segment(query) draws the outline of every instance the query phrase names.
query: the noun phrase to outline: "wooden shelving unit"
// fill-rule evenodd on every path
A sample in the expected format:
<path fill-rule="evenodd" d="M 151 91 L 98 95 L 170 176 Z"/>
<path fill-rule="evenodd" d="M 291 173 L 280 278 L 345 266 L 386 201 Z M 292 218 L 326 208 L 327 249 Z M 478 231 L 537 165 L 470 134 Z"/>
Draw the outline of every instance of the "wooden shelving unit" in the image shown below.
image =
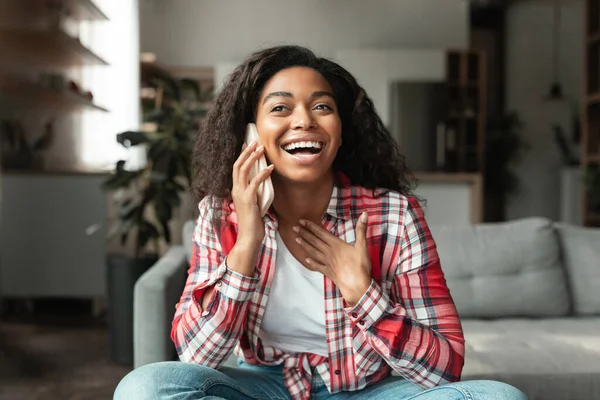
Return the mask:
<path fill-rule="evenodd" d="M 33 111 L 41 110 L 62 113 L 84 108 L 98 111 L 107 112 L 107 109 L 94 103 L 84 96 L 65 89 L 61 90 L 47 88 L 38 84 L 26 82 L 12 83 L 3 85 L 0 81 L 0 93 L 10 99 L 12 104 L 17 108 Z"/>
<path fill-rule="evenodd" d="M 108 20 L 107 16 L 99 9 L 93 1 L 89 0 L 23 0 L 19 1 L 9 0 L 0 0 L 0 25 L 5 26 L 21 27 L 24 25 L 46 25 L 51 24 L 55 21 L 57 17 L 67 17 L 76 21 L 104 21 Z"/>
<path fill-rule="evenodd" d="M 586 10 L 584 14 L 586 31 L 585 48 L 585 89 L 583 103 L 583 115 L 581 149 L 581 167 L 585 177 L 583 201 L 583 221 L 586 226 L 600 226 L 600 0 L 586 0 Z"/>
<path fill-rule="evenodd" d="M 447 55 L 447 62 L 446 81 L 448 90 L 447 101 L 448 114 L 445 123 L 445 137 L 444 141 L 445 153 L 444 171 L 449 172 L 484 172 L 484 147 L 486 116 L 486 87 L 484 53 L 475 51 L 450 51 Z"/>
<path fill-rule="evenodd" d="M 68 68 L 87 65 L 98 65 L 105 66 L 109 64 L 89 49 L 82 45 L 80 41 L 59 30 L 49 30 L 37 29 L 33 30 L 5 28 L 0 28 L 0 48 L 4 57 L 11 60 L 17 60 L 21 64 L 33 65 L 40 70 L 59 70 L 63 68 Z"/>
<path fill-rule="evenodd" d="M 107 109 L 94 103 L 83 94 L 69 88 L 66 70 L 84 66 L 108 66 L 107 62 L 91 50 L 83 45 L 78 38 L 71 36 L 61 29 L 62 22 L 77 23 L 83 21 L 107 21 L 107 16 L 90 0 L 0 0 L 0 56 L 3 62 L 0 71 L 0 96 L 11 109 L 28 111 L 41 110 L 64 113 L 85 109 L 107 112 Z M 50 75 L 63 76 L 64 84 L 51 87 L 39 82 L 47 82 Z"/>

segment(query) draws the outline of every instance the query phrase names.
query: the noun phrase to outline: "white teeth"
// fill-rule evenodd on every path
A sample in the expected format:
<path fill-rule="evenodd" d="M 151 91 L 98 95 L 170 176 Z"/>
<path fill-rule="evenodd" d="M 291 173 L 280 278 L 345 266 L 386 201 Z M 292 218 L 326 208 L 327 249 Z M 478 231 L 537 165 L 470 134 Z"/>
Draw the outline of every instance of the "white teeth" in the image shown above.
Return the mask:
<path fill-rule="evenodd" d="M 299 148 L 312 148 L 321 149 L 322 147 L 322 143 L 318 142 L 308 141 L 304 141 L 302 142 L 297 142 L 289 144 L 283 147 L 283 149 L 287 151 Z"/>

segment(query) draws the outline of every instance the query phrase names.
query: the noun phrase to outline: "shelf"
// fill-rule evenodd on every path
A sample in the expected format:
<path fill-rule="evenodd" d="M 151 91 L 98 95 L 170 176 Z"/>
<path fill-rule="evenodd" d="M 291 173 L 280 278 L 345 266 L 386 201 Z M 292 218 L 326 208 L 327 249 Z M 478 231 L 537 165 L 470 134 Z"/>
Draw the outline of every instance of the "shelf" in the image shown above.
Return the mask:
<path fill-rule="evenodd" d="M 0 87 L 0 95 L 7 98 L 7 100 L 17 108 L 32 109 L 37 109 L 63 111 L 78 109 L 86 109 L 104 112 L 109 110 L 90 101 L 82 95 L 66 90 L 59 90 L 49 89 L 37 84 L 27 83 L 19 83 L 18 85 L 14 85 Z"/>
<path fill-rule="evenodd" d="M 23 64 L 49 69 L 71 67 L 86 65 L 108 65 L 108 63 L 89 49 L 82 45 L 80 41 L 61 31 L 6 29 L 0 28 L 0 51 L 6 59 L 18 60 Z"/>
<path fill-rule="evenodd" d="M 50 24 L 54 22 L 59 18 L 66 18 L 77 21 L 107 21 L 108 18 L 92 0 L 56 0 L 52 1 L 46 0 L 0 0 L 0 26 L 16 26 Z"/>

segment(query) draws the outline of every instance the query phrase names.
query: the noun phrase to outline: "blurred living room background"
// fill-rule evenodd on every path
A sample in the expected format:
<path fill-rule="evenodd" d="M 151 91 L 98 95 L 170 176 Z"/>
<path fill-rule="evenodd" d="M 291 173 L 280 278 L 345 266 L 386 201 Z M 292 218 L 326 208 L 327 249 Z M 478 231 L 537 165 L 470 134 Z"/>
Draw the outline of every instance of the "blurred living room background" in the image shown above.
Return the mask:
<path fill-rule="evenodd" d="M 501 224 L 536 217 L 589 230 L 600 226 L 600 0 L 102 0 L 0 0 L 0 156 L 1 162 L 0 283 L 0 399 L 109 399 L 118 381 L 134 366 L 134 324 L 134 285 L 140 277 L 175 246 L 182 246 L 184 222 L 195 219 L 196 208 L 188 189 L 190 148 L 195 132 L 225 77 L 251 52 L 270 45 L 299 43 L 342 64 L 365 88 L 419 181 L 414 192 L 425 199 L 426 218 L 432 227 Z"/>

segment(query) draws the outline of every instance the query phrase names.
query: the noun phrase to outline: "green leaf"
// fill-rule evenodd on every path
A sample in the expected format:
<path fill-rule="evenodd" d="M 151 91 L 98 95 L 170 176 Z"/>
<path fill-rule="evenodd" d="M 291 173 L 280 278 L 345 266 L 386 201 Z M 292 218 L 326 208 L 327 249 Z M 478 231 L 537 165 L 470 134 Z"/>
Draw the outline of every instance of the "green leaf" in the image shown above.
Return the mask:
<path fill-rule="evenodd" d="M 200 86 L 197 80 L 186 78 L 182 78 L 180 82 L 182 89 L 187 93 L 185 94 L 191 93 L 191 98 L 195 100 L 196 100 L 200 99 L 201 95 L 201 93 Z"/>
<path fill-rule="evenodd" d="M 152 239 L 156 239 L 160 237 L 160 234 L 157 228 L 150 222 L 146 220 L 141 220 L 138 231 L 139 250 L 143 249 L 148 243 Z"/>
<path fill-rule="evenodd" d="M 170 228 L 168 224 L 168 221 L 161 221 L 161 225 L 164 238 L 166 243 L 169 244 L 171 243 L 171 233 Z"/>
<path fill-rule="evenodd" d="M 141 131 L 128 131 L 117 134 L 117 142 L 127 148 L 133 146 L 149 142 L 149 139 L 146 133 Z"/>
<path fill-rule="evenodd" d="M 161 221 L 169 221 L 172 217 L 172 207 L 164 197 L 162 198 L 157 198 L 155 201 L 154 206 L 157 218 Z"/>
<path fill-rule="evenodd" d="M 120 241 L 121 245 L 125 245 L 127 241 L 128 236 L 128 232 L 126 232 L 121 234 Z"/>

